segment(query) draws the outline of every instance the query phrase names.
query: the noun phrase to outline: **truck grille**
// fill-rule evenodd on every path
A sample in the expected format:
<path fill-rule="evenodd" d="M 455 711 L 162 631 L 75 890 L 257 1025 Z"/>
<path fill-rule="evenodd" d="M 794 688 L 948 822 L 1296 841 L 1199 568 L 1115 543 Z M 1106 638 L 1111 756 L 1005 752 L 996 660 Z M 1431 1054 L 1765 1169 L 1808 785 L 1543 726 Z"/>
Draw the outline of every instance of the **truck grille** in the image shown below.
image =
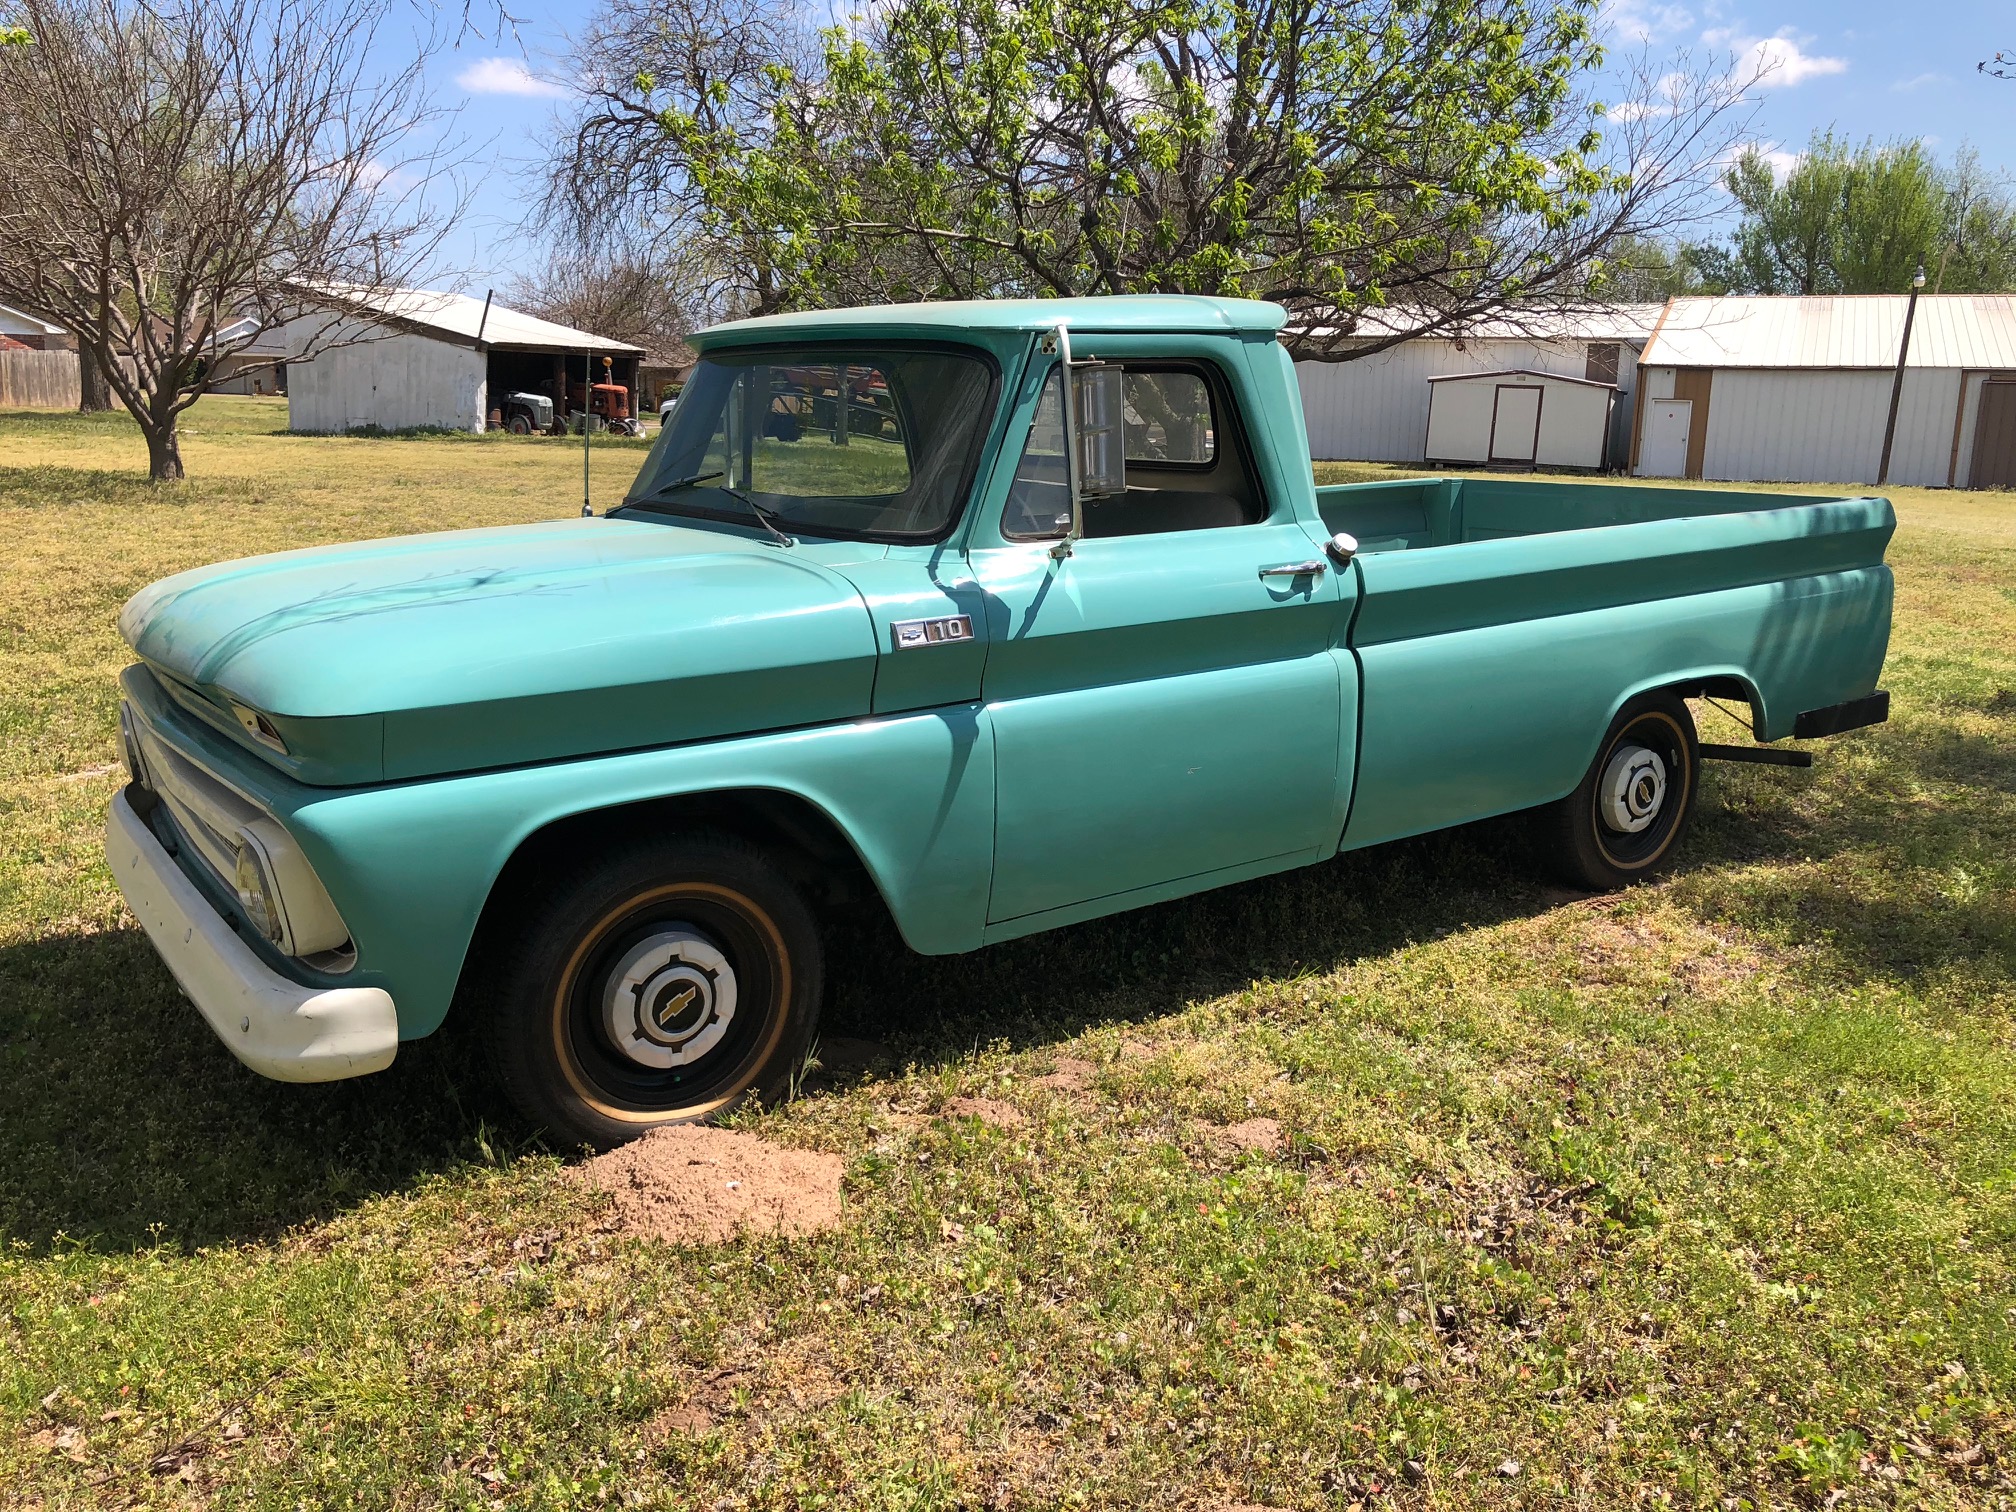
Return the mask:
<path fill-rule="evenodd" d="M 159 737 L 143 722 L 136 721 L 137 736 L 151 785 L 179 832 L 199 859 L 227 891 L 235 890 L 237 856 L 236 833 L 241 826 L 264 816 L 259 808 Z"/>

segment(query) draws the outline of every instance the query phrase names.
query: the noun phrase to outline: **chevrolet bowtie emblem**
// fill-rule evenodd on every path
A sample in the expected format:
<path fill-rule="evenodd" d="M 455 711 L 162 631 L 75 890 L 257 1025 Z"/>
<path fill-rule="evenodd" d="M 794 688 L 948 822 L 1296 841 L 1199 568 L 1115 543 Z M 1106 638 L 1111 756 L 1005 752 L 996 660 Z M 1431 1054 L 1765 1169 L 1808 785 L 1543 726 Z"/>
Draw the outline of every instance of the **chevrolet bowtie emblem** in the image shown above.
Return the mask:
<path fill-rule="evenodd" d="M 657 1028 L 665 1031 L 690 1005 L 696 997 L 698 989 L 689 985 L 681 992 L 659 1004 L 654 1015 Z"/>

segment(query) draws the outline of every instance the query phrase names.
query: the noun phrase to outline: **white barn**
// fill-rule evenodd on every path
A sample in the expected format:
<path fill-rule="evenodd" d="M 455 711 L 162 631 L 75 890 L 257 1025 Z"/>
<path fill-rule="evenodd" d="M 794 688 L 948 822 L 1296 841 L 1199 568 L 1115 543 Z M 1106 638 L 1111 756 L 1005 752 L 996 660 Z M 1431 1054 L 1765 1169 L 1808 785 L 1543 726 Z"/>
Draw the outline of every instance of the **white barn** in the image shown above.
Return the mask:
<path fill-rule="evenodd" d="M 1355 460 L 1421 464 L 1426 461 L 1431 379 L 1509 371 L 1559 375 L 1615 385 L 1621 401 L 1615 407 L 1604 465 L 1622 470 L 1628 460 L 1639 354 L 1663 310 L 1659 304 L 1631 304 L 1576 311 L 1535 311 L 1479 323 L 1453 333 L 1408 339 L 1382 351 L 1344 361 L 1301 360 L 1295 364 L 1312 454 L 1317 460 Z M 1373 345 L 1390 328 L 1374 311 L 1360 326 L 1363 335 L 1352 344 L 1361 349 Z"/>
<path fill-rule="evenodd" d="M 1789 297 L 1702 297 L 1671 300 L 1642 356 L 1632 471 L 1638 475 L 1733 480 L 1875 484 L 1908 302 L 1906 295 Z M 1898 411 L 1889 480 L 1896 484 L 1969 488 L 2016 485 L 2016 297 L 1927 295 L 1918 299 Z"/>
<path fill-rule="evenodd" d="M 304 292 L 319 303 L 336 304 L 342 317 L 307 315 L 290 324 L 286 377 L 290 430 L 331 433 L 376 426 L 386 430 L 430 428 L 483 432 L 502 394 L 519 390 L 544 393 L 558 400 L 583 383 L 584 361 L 595 383 L 604 381 L 603 357 L 611 358 L 610 377 L 632 391 L 633 414 L 640 349 L 463 294 L 416 290 L 360 291 L 320 289 Z"/>

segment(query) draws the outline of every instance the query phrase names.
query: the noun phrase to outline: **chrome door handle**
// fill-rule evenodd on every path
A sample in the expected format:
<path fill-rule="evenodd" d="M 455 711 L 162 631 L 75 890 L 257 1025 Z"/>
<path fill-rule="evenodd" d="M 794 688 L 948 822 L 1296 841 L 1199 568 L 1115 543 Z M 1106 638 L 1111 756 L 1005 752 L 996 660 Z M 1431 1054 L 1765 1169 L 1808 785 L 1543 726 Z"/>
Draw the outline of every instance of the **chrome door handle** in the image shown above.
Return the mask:
<path fill-rule="evenodd" d="M 1261 568 L 1258 575 L 1263 578 L 1275 578 L 1279 577 L 1296 578 L 1320 575 L 1326 570 L 1327 565 L 1322 559 L 1313 559 L 1305 561 Z"/>

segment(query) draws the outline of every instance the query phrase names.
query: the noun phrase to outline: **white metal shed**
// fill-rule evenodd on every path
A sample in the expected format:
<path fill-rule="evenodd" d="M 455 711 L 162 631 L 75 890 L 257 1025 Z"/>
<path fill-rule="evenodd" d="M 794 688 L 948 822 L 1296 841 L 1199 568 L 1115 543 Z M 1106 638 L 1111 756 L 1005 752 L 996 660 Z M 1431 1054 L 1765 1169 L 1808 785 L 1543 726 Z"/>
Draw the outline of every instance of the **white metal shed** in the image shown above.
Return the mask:
<path fill-rule="evenodd" d="M 1632 471 L 1641 476 L 1681 476 L 1719 480 L 1876 484 L 1908 304 L 1904 295 L 1706 298 L 1673 299 L 1643 353 Z M 1927 295 L 1920 297 L 1906 353 L 1888 481 L 1898 484 L 1955 487 L 2016 486 L 2016 297 Z"/>
<path fill-rule="evenodd" d="M 1662 311 L 1660 304 L 1632 304 L 1564 311 L 1535 309 L 1407 339 L 1373 352 L 1371 348 L 1397 332 L 1419 327 L 1424 317 L 1411 311 L 1367 311 L 1349 345 L 1365 354 L 1341 361 L 1305 359 L 1294 364 L 1312 453 L 1316 459 L 1422 463 L 1432 377 L 1517 370 L 1550 373 L 1614 383 L 1626 403 L 1616 406 L 1607 465 L 1621 470 L 1628 465 L 1638 356 Z"/>
<path fill-rule="evenodd" d="M 1514 370 L 1499 372 L 1454 374 L 1431 377 L 1425 456 L 1427 464 L 1600 471 L 1604 467 L 1616 388 L 1614 384 L 1544 372 Z"/>

